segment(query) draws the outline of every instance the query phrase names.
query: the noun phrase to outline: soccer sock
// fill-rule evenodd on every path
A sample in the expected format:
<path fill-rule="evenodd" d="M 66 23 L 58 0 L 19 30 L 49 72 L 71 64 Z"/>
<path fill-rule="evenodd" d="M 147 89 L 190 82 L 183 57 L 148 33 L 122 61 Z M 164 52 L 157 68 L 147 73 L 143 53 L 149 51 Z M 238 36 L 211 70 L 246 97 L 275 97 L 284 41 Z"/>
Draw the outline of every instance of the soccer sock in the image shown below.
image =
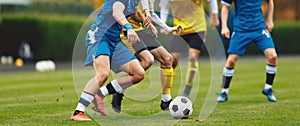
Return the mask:
<path fill-rule="evenodd" d="M 232 78 L 234 74 L 234 68 L 230 68 L 224 67 L 223 72 L 223 81 L 222 88 L 222 92 L 226 92 L 228 95 L 230 83 Z"/>
<path fill-rule="evenodd" d="M 161 100 L 165 102 L 170 101 L 172 99 L 171 94 L 162 94 L 162 96 Z"/>
<path fill-rule="evenodd" d="M 80 97 L 80 99 L 76 108 L 76 110 L 84 112 L 86 108 L 86 106 L 87 108 L 89 104 L 94 100 L 94 96 L 91 94 L 87 92 L 83 91 Z"/>
<path fill-rule="evenodd" d="M 165 96 L 165 94 L 169 94 L 169 95 L 171 99 L 171 89 L 173 84 L 174 72 L 173 68 L 172 67 L 170 68 L 161 68 L 161 75 L 162 91 L 162 100 L 166 99 L 164 100 L 168 99 L 170 100 L 169 98 L 165 98 L 164 94 Z"/>
<path fill-rule="evenodd" d="M 192 85 L 194 82 L 197 74 L 198 68 L 198 64 L 197 60 L 191 59 L 193 60 L 189 60 L 188 65 L 186 76 L 186 86 L 192 86 Z"/>
<path fill-rule="evenodd" d="M 98 95 L 104 97 L 109 94 L 119 93 L 123 93 L 124 91 L 120 85 L 119 84 L 117 80 L 116 79 L 112 81 L 108 84 L 107 85 L 100 88 L 97 93 Z"/>
<path fill-rule="evenodd" d="M 277 66 L 273 66 L 268 64 L 266 66 L 266 83 L 264 89 L 268 89 L 272 88 L 273 83 L 277 70 Z"/>

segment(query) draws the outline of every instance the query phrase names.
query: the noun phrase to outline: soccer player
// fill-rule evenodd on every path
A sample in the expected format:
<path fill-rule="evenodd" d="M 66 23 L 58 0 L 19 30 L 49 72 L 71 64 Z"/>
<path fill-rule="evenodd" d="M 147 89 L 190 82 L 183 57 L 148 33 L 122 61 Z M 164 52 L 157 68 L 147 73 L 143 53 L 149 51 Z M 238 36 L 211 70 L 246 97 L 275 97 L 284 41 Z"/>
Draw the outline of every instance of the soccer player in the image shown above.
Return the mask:
<path fill-rule="evenodd" d="M 167 21 L 166 17 L 167 18 L 169 7 L 171 7 L 175 25 L 182 24 L 184 31 L 174 36 L 170 46 L 171 52 L 174 57 L 173 64 L 172 63 L 174 69 L 177 67 L 180 56 L 181 58 L 181 53 L 185 51 L 187 44 L 189 45 L 188 58 L 188 66 L 186 76 L 186 84 L 185 89 L 182 95 L 188 97 L 190 93 L 193 84 L 197 75 L 198 69 L 198 63 L 197 61 L 204 43 L 205 41 L 206 29 L 207 31 L 206 25 L 205 14 L 202 0 L 188 0 L 190 1 L 182 0 L 163 0 L 160 2 L 161 12 L 161 16 L 163 21 Z M 219 24 L 218 17 L 218 7 L 217 0 L 209 0 L 212 13 L 212 25 L 215 29 Z M 161 30 L 162 33 L 167 33 L 163 30 Z"/>
<path fill-rule="evenodd" d="M 273 11 L 274 9 L 273 0 L 267 0 L 267 17 L 265 22 L 264 18 L 261 7 L 262 7 L 262 0 L 226 0 L 222 0 L 222 15 L 221 13 L 222 21 L 222 27 L 221 34 L 227 38 L 230 38 L 230 32 L 227 26 L 227 21 L 229 8 L 233 1 L 234 1 L 235 5 L 234 30 L 233 34 L 231 36 L 230 44 L 228 50 L 229 55 L 225 66 L 223 70 L 223 78 L 222 91 L 220 95 L 217 100 L 219 102 L 223 102 L 227 101 L 228 97 L 228 92 L 231 80 L 233 76 L 234 72 L 234 67 L 239 57 L 243 55 L 246 51 L 248 46 L 251 42 L 255 42 L 258 47 L 264 54 L 267 59 L 266 72 L 266 80 L 264 88 L 262 89 L 262 93 L 267 96 L 268 100 L 271 102 L 276 102 L 276 99 L 273 93 L 272 88 L 273 82 L 277 69 L 277 56 L 272 37 L 270 33 L 273 28 Z"/>
<path fill-rule="evenodd" d="M 89 104 L 93 101 L 97 105 L 97 109 L 104 115 L 107 115 L 106 111 L 105 111 L 103 106 L 104 102 L 104 96 L 109 95 L 107 94 L 121 93 L 127 88 L 140 81 L 144 78 L 144 70 L 134 55 L 121 43 L 120 34 L 123 26 L 127 31 L 127 35 L 129 43 L 134 43 L 140 40 L 139 38 L 134 30 L 125 17 L 135 12 L 135 8 L 137 7 L 138 0 L 110 0 L 105 2 L 102 7 L 96 20 L 88 32 L 86 40 L 87 56 L 85 65 L 92 65 L 95 70 L 95 77 L 90 80 L 86 85 L 81 95 L 78 103 L 74 113 L 71 117 L 72 120 L 85 121 L 91 120 L 84 113 Z M 129 73 L 114 80 L 105 86 L 101 87 L 104 84 L 108 77 L 111 69 L 115 72 L 123 71 Z"/>
<path fill-rule="evenodd" d="M 143 14 L 139 11 L 135 12 L 137 13 L 131 15 L 128 19 L 129 23 L 131 23 L 133 27 L 138 35 L 141 41 L 141 42 L 133 44 L 132 46 L 135 51 L 135 55 L 137 56 L 140 61 L 141 65 L 143 66 L 144 70 L 146 70 L 153 64 L 154 60 L 154 58 L 160 62 L 161 66 L 161 77 L 162 91 L 161 102 L 160 106 L 162 110 L 168 110 L 169 105 L 172 99 L 171 94 L 171 90 L 173 82 L 173 78 L 174 74 L 173 75 L 172 60 L 172 55 L 168 52 L 166 50 L 156 38 L 157 36 L 157 29 L 151 24 L 150 23 L 149 27 L 154 35 L 147 34 L 142 26 L 142 23 L 144 18 Z M 157 24 L 169 31 L 171 31 L 180 32 L 181 28 L 180 26 L 171 27 L 167 26 L 164 22 L 162 22 L 154 12 L 154 11 L 151 7 L 150 12 L 152 16 L 152 20 Z M 121 102 L 122 98 L 124 95 L 119 93 L 115 93 L 113 97 L 112 104 L 113 109 L 117 112 L 121 112 Z M 126 43 L 126 40 L 123 41 Z"/>

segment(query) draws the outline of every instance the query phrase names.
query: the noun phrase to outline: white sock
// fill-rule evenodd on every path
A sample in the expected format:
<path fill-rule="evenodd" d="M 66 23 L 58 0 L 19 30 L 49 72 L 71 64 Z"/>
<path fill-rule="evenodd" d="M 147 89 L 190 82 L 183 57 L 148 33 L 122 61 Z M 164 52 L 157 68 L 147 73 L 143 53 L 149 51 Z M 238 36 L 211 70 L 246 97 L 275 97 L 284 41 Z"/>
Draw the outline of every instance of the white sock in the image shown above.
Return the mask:
<path fill-rule="evenodd" d="M 162 94 L 162 96 L 161 100 L 165 102 L 170 101 L 172 99 L 171 94 Z"/>
<path fill-rule="evenodd" d="M 227 95 L 229 91 L 229 89 L 227 88 L 228 89 L 222 88 L 222 94 L 224 91 Z"/>
<path fill-rule="evenodd" d="M 87 106 L 94 100 L 94 96 L 87 92 L 83 91 L 81 95 L 80 94 L 80 99 L 76 108 L 76 110 L 83 111 L 84 112 Z"/>
<path fill-rule="evenodd" d="M 78 110 L 84 112 L 86 109 L 86 105 L 85 107 L 82 103 L 78 103 L 78 104 L 75 110 Z"/>
<path fill-rule="evenodd" d="M 265 85 L 264 89 L 268 89 L 272 88 L 272 85 L 266 84 Z"/>
<path fill-rule="evenodd" d="M 120 85 L 117 80 L 115 80 L 111 81 L 111 83 L 112 85 L 116 91 L 117 92 L 119 93 L 123 93 L 124 92 L 123 89 Z"/>
<path fill-rule="evenodd" d="M 107 90 L 106 86 L 104 86 L 100 88 L 100 90 L 104 96 L 108 95 L 109 93 L 108 88 Z"/>

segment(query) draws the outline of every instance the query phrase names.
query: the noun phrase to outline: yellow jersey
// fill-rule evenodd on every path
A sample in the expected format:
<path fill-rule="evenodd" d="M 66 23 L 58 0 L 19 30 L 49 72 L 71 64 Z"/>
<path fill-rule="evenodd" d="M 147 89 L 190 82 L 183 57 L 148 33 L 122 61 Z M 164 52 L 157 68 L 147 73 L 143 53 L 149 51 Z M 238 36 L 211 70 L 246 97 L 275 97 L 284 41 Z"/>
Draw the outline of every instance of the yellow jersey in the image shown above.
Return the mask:
<path fill-rule="evenodd" d="M 174 25 L 182 25 L 184 29 L 179 35 L 183 35 L 193 33 L 199 32 L 206 31 L 207 28 L 206 23 L 204 8 L 202 0 L 170 0 L 170 5 L 172 9 L 172 13 L 174 18 Z"/>

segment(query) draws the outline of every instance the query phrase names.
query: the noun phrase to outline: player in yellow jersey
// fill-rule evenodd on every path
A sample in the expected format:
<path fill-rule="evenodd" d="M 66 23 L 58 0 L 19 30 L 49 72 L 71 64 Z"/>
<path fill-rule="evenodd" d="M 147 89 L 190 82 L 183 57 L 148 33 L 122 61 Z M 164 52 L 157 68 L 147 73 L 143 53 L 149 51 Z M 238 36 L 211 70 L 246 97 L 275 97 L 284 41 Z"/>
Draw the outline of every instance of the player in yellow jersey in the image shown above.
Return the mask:
<path fill-rule="evenodd" d="M 142 67 L 146 70 L 153 64 L 154 60 L 154 58 L 160 62 L 161 72 L 161 77 L 162 91 L 161 102 L 160 106 L 162 110 L 168 110 L 169 105 L 172 99 L 171 94 L 171 89 L 173 82 L 173 75 L 172 60 L 172 56 L 161 44 L 156 38 L 157 36 L 157 29 L 151 24 L 150 23 L 149 27 L 153 35 L 151 35 L 145 32 L 143 26 L 142 28 L 142 23 L 144 19 L 144 14 L 143 14 L 139 11 L 135 12 L 137 13 L 131 15 L 128 19 L 129 22 L 133 27 L 135 31 L 139 37 L 141 41 L 136 43 L 131 46 L 134 50 L 135 55 L 137 56 L 140 61 Z M 121 112 L 121 102 L 123 96 L 125 96 L 121 93 L 115 93 L 113 97 L 112 104 L 113 109 L 117 112 Z M 172 27 L 168 27 L 167 25 L 163 26 L 160 27 L 167 27 L 166 30 L 172 30 L 170 31 L 180 32 L 181 30 L 181 26 Z M 124 38 L 122 40 L 130 49 L 130 43 L 129 45 L 125 37 L 126 35 L 126 31 L 123 32 L 124 34 L 120 36 Z M 157 19 L 155 20 L 159 20 L 161 19 Z"/>
<path fill-rule="evenodd" d="M 160 2 L 161 12 L 161 16 L 162 20 L 166 22 L 169 9 L 171 7 L 173 18 L 174 16 L 174 25 L 180 24 L 184 27 L 184 31 L 174 36 L 170 46 L 170 49 L 174 57 L 173 64 L 174 70 L 178 64 L 178 61 L 181 56 L 181 53 L 185 51 L 186 44 L 190 45 L 189 46 L 188 57 L 188 65 L 186 77 L 186 86 L 182 96 L 188 97 L 198 71 L 198 58 L 200 54 L 202 47 L 205 41 L 206 29 L 207 31 L 206 23 L 205 14 L 202 0 L 161 0 Z M 217 0 L 209 0 L 212 14 L 212 25 L 215 29 L 219 24 L 218 17 L 218 7 Z M 163 33 L 166 33 L 165 29 L 160 31 Z"/>

